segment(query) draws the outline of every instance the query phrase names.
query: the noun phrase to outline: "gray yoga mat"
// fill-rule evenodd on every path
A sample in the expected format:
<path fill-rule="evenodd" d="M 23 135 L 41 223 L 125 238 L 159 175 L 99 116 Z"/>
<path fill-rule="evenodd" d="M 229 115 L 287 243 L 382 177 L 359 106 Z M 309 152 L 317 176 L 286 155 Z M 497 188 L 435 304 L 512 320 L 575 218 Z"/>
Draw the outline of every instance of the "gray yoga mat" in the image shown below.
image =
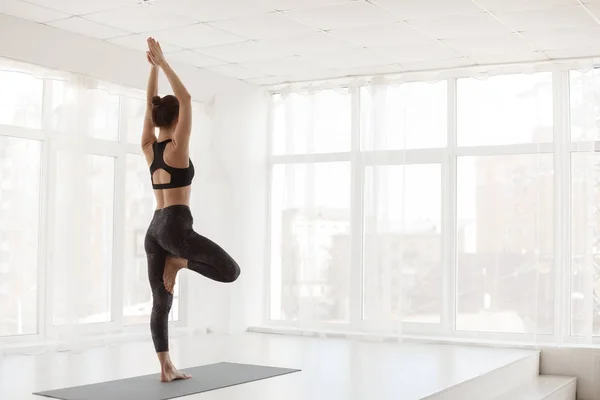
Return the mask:
<path fill-rule="evenodd" d="M 149 375 L 62 389 L 33 393 L 37 395 L 64 400 L 166 400 L 214 390 L 300 371 L 301 370 L 223 362 L 185 369 L 181 370 L 192 375 L 192 379 L 174 381 L 169 383 L 161 383 L 158 374 Z"/>

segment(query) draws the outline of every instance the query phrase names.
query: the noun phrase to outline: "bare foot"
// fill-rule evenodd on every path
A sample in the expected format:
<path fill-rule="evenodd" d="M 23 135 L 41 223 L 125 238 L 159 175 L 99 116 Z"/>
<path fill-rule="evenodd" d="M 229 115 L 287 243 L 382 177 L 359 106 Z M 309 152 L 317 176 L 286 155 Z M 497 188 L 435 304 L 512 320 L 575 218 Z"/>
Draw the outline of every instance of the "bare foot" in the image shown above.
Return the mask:
<path fill-rule="evenodd" d="M 168 256 L 165 261 L 165 266 L 163 276 L 163 280 L 165 288 L 169 293 L 173 293 L 174 288 L 176 280 L 177 273 L 186 266 L 187 263 L 185 259 L 180 258 L 176 257 Z"/>
<path fill-rule="evenodd" d="M 183 373 L 179 371 L 173 366 L 169 367 L 167 367 L 162 369 L 161 374 L 161 382 L 170 382 L 176 380 L 186 379 L 190 379 L 191 375 Z"/>

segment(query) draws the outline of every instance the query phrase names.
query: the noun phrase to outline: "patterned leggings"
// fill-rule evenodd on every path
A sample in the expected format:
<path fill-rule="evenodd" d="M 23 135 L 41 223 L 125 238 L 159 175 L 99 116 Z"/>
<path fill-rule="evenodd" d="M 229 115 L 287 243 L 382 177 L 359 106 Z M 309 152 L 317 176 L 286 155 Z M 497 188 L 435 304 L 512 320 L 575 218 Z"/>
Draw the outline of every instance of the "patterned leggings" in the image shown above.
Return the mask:
<path fill-rule="evenodd" d="M 217 244 L 195 232 L 192 227 L 193 219 L 190 208 L 184 205 L 175 205 L 156 210 L 145 237 L 145 251 L 147 255 L 148 267 L 148 275 L 153 297 L 153 304 L 150 323 L 153 342 L 156 352 L 165 352 L 169 350 L 168 337 L 168 317 L 173 301 L 173 295 L 165 289 L 163 279 L 165 261 L 168 255 L 179 257 L 188 260 L 188 269 L 199 273 L 208 278 L 219 282 L 230 283 L 235 281 L 240 274 L 240 268 L 234 259 Z"/>

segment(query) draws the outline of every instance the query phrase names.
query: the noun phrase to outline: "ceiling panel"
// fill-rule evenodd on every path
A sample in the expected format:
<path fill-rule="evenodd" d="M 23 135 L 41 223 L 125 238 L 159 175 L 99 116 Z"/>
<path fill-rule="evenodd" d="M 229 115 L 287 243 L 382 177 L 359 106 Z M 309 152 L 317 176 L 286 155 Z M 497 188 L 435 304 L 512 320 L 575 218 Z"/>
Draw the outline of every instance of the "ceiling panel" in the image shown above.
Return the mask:
<path fill-rule="evenodd" d="M 51 9 L 15 0 L 0 0 L 0 13 L 2 13 L 29 20 L 36 22 L 43 23 L 68 18 L 69 14 L 62 13 Z"/>
<path fill-rule="evenodd" d="M 296 82 L 315 81 L 327 79 L 340 77 L 340 72 L 337 70 L 323 69 L 318 70 L 308 71 L 301 71 L 282 76 L 285 80 L 285 82 Z"/>
<path fill-rule="evenodd" d="M 511 33 L 512 30 L 487 13 L 480 13 L 471 15 L 455 16 L 431 20 L 425 20 L 411 21 L 411 25 L 422 32 L 434 38 L 442 39 L 463 38 L 474 38 L 496 36 L 507 33 Z"/>
<path fill-rule="evenodd" d="M 283 48 L 291 52 L 295 55 L 299 55 L 321 53 L 342 49 L 350 50 L 351 49 L 360 49 L 360 47 L 351 43 L 344 41 L 338 39 L 334 36 L 324 32 L 317 32 L 308 34 L 272 40 L 264 42 L 271 46 L 279 48 Z"/>
<path fill-rule="evenodd" d="M 600 34 L 600 0 L 148 0 L 0 0 L 0 12 L 141 51 L 147 50 L 146 36 L 155 36 L 172 60 L 257 84 L 348 76 L 383 74 L 407 71 L 452 68 L 460 66 L 537 61 L 548 57 L 563 58 L 600 56 L 600 45 L 595 44 Z"/>
<path fill-rule="evenodd" d="M 578 5 L 580 0 L 477 0 L 480 5 L 489 11 L 498 12 L 524 11 L 527 10 L 536 10 L 550 8 L 560 6 Z"/>
<path fill-rule="evenodd" d="M 422 43 L 430 40 L 428 37 L 412 27 L 402 22 L 392 23 L 363 27 L 359 27 L 334 30 L 329 32 L 334 38 L 347 41 L 362 47 L 385 46 L 398 46 Z"/>
<path fill-rule="evenodd" d="M 547 31 L 525 32 L 521 33 L 525 40 L 535 44 L 536 47 L 542 50 L 550 50 L 579 49 L 589 47 L 590 44 L 597 42 L 600 37 L 600 27 L 595 27 L 591 28 L 583 29 L 578 28 L 556 29 Z"/>
<path fill-rule="evenodd" d="M 397 73 L 402 71 L 402 67 L 398 64 L 390 64 L 386 65 L 377 65 L 365 67 L 347 67 L 336 69 L 340 76 L 358 76 L 369 75 L 390 74 Z"/>
<path fill-rule="evenodd" d="M 278 46 L 252 41 L 219 46 L 207 47 L 196 50 L 200 53 L 226 61 L 230 63 L 239 63 L 263 59 L 285 57 L 294 55 L 294 53 L 283 46 Z"/>
<path fill-rule="evenodd" d="M 148 48 L 147 41 L 147 37 L 142 35 L 134 34 L 131 35 L 109 39 L 107 39 L 108 42 L 136 50 L 145 52 Z M 161 42 L 160 44 L 162 49 L 165 54 L 183 50 L 180 47 L 174 46 Z"/>
<path fill-rule="evenodd" d="M 282 77 L 278 77 L 270 76 L 269 77 L 246 79 L 245 80 L 245 81 L 251 84 L 259 86 L 268 86 L 278 84 L 283 82 L 286 80 Z"/>
<path fill-rule="evenodd" d="M 390 47 L 374 47 L 369 49 L 384 58 L 392 60 L 397 63 L 403 64 L 405 63 L 432 60 L 459 58 L 461 55 L 455 50 L 448 46 L 438 42 L 433 41 L 426 44 L 406 46 Z"/>
<path fill-rule="evenodd" d="M 463 55 L 469 56 L 477 54 L 482 55 L 510 53 L 531 52 L 536 50 L 535 46 L 525 40 L 517 34 L 507 34 L 498 37 L 480 38 L 444 39 L 443 43 L 453 48 Z"/>
<path fill-rule="evenodd" d="M 298 9 L 318 7 L 330 5 L 340 4 L 357 1 L 364 1 L 362 0 L 254 0 L 254 2 L 258 3 L 274 10 L 283 11 Z"/>
<path fill-rule="evenodd" d="M 288 75 L 303 72 L 315 71 L 325 69 L 326 67 L 309 61 L 296 56 L 292 57 L 274 59 L 253 61 L 241 64 L 245 67 L 263 72 L 266 75 Z"/>
<path fill-rule="evenodd" d="M 547 60 L 548 58 L 544 53 L 540 52 L 509 52 L 511 53 L 506 53 L 475 55 L 469 57 L 480 64 L 493 64 L 506 63 L 506 60 L 509 59 L 511 63 L 530 62 Z"/>
<path fill-rule="evenodd" d="M 224 75 L 244 80 L 256 78 L 260 78 L 268 76 L 266 73 L 249 68 L 236 64 L 231 64 L 227 65 L 204 68 L 210 71 L 218 73 Z"/>
<path fill-rule="evenodd" d="M 85 16 L 84 18 L 100 23 L 111 26 L 134 33 L 148 32 L 172 28 L 175 27 L 189 25 L 197 22 L 189 17 L 166 13 L 162 10 L 154 8 L 150 5 L 138 4 L 137 5 L 129 6 L 113 10 L 94 13 Z"/>
<path fill-rule="evenodd" d="M 416 1 L 388 0 L 373 0 L 372 3 L 392 13 L 402 20 L 431 19 L 456 15 L 480 13 L 482 9 L 476 5 L 472 0 L 420 0 Z"/>
<path fill-rule="evenodd" d="M 546 30 L 564 28 L 581 28 L 594 26 L 598 24 L 582 6 L 569 6 L 567 7 L 557 7 L 546 9 L 504 13 L 496 13 L 497 17 L 512 28 L 518 31 L 525 31 Z"/>
<path fill-rule="evenodd" d="M 460 57 L 456 58 L 442 59 L 433 60 L 429 60 L 405 63 L 401 65 L 404 71 L 417 71 L 430 70 L 445 69 L 461 67 L 475 65 L 474 61 L 465 57 Z"/>
<path fill-rule="evenodd" d="M 337 69 L 349 67 L 360 67 L 375 66 L 394 63 L 393 61 L 378 54 L 365 49 L 357 49 L 350 51 L 338 50 L 321 53 L 317 53 L 303 56 L 304 59 L 327 67 Z"/>
<path fill-rule="evenodd" d="M 204 23 L 198 23 L 196 24 L 153 32 L 150 32 L 149 35 L 154 37 L 161 43 L 167 43 L 181 48 L 190 49 L 234 43 L 246 41 L 247 39 L 228 32 L 217 29 Z"/>
<path fill-rule="evenodd" d="M 373 25 L 382 23 L 395 22 L 397 18 L 377 7 L 367 2 L 351 2 L 342 4 L 284 12 L 291 18 L 314 28 L 325 30 L 339 29 L 352 27 Z"/>
<path fill-rule="evenodd" d="M 225 19 L 263 14 L 274 10 L 255 1 L 243 0 L 155 0 L 153 3 L 156 7 L 169 13 L 174 13 L 190 17 L 202 22 L 210 22 Z"/>
<path fill-rule="evenodd" d="M 225 20 L 212 23 L 210 25 L 223 30 L 237 34 L 237 35 L 252 39 L 267 39 L 271 38 L 291 36 L 316 31 L 314 29 L 295 21 L 280 13 L 271 13 L 265 15 Z"/>
<path fill-rule="evenodd" d="M 138 0 L 101 0 L 103 1 L 95 0 L 26 0 L 29 2 L 69 14 L 74 15 L 80 15 L 103 11 L 114 9 L 138 3 Z"/>
<path fill-rule="evenodd" d="M 593 45 L 591 46 L 574 49 L 553 50 L 545 51 L 546 54 L 553 59 L 575 58 L 600 56 L 600 46 L 595 46 Z"/>
<path fill-rule="evenodd" d="M 198 67 L 209 67 L 223 65 L 227 64 L 227 62 L 223 60 L 216 59 L 190 50 L 182 50 L 184 51 L 174 52 L 169 54 L 168 56 L 170 60 L 172 59 L 178 61 L 191 65 Z"/>
<path fill-rule="evenodd" d="M 91 21 L 85 19 L 80 17 L 75 16 L 70 18 L 48 23 L 48 25 L 68 31 L 96 38 L 101 39 L 105 39 L 128 35 L 128 32 Z"/>
<path fill-rule="evenodd" d="M 590 13 L 592 18 L 593 18 L 598 22 L 600 22 L 600 0 L 596 0 L 594 1 L 596 2 L 592 3 L 585 4 L 584 9 L 585 9 Z"/>

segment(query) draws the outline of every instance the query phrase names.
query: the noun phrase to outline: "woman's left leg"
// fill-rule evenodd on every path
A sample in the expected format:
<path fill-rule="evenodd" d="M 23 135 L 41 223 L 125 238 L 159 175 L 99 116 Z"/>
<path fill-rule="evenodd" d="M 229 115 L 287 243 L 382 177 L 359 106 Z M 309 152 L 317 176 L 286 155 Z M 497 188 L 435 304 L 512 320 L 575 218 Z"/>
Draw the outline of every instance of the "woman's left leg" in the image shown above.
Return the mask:
<path fill-rule="evenodd" d="M 165 283 L 163 278 L 165 271 L 165 263 L 168 253 L 161 247 L 150 233 L 147 233 L 145 240 L 145 248 L 147 256 L 148 268 L 148 276 L 151 288 L 153 303 L 150 319 L 150 326 L 152 338 L 155 350 L 161 366 L 161 381 L 168 382 L 178 379 L 185 379 L 191 377 L 179 371 L 175 368 L 171 360 L 169 350 L 168 325 L 168 316 L 172 306 L 173 300 L 173 294 L 165 289 Z"/>

